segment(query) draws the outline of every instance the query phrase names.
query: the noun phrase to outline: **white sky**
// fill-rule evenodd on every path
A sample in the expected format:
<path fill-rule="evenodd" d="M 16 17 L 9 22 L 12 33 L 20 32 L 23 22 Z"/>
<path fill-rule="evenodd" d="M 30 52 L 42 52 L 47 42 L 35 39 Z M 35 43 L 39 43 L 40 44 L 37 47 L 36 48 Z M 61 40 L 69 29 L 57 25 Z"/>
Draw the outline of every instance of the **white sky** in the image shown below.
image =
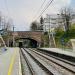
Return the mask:
<path fill-rule="evenodd" d="M 13 19 L 14 24 L 16 28 L 14 29 L 17 30 L 21 30 L 19 31 L 23 30 L 27 30 L 25 31 L 29 30 L 29 27 L 32 21 L 35 20 L 37 16 L 39 16 L 40 13 L 39 12 L 35 18 L 34 17 L 36 14 L 38 10 L 42 4 L 44 0 L 0 0 L 0 10 L 3 14 L 4 15 L 8 16 Z M 45 13 L 42 15 L 46 16 L 44 15 L 49 14 L 58 13 L 59 12 L 59 8 L 60 10 L 61 8 L 66 6 L 70 6 L 73 0 L 54 0 L 54 1 L 49 7 Z M 46 2 L 44 6 L 43 7 L 46 5 L 49 0 L 46 0 Z"/>

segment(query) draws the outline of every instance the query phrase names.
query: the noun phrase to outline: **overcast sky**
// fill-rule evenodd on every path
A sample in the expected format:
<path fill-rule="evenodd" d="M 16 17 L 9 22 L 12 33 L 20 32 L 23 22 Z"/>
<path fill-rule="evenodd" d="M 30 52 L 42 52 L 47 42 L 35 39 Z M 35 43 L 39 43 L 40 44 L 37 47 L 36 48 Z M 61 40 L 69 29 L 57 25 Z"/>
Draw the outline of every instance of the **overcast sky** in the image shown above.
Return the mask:
<path fill-rule="evenodd" d="M 29 30 L 29 27 L 32 21 L 36 19 L 36 16 L 37 18 L 40 14 L 40 12 L 36 15 L 37 12 L 42 4 L 44 0 L 0 0 L 0 11 L 1 11 L 3 15 L 8 16 L 9 16 L 10 19 L 11 17 L 16 28 L 14 29 L 17 30 L 21 30 L 19 31 L 23 30 L 27 30 L 25 31 Z M 75 0 L 54 0 L 52 4 L 51 4 L 47 10 L 43 15 L 44 16 L 47 14 L 54 14 L 59 12 L 60 8 L 67 6 L 72 6 L 73 7 L 74 6 L 75 8 L 74 3 L 75 5 Z M 43 9 L 49 0 L 46 0 L 46 1 L 44 5 L 40 11 Z"/>

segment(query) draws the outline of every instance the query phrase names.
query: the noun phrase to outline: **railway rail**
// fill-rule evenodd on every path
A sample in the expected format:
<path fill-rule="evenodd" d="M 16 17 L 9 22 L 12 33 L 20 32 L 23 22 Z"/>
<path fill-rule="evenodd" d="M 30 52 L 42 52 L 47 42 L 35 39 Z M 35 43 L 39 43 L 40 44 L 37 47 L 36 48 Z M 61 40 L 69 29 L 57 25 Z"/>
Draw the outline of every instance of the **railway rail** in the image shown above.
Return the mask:
<path fill-rule="evenodd" d="M 30 75 L 75 75 L 75 64 L 72 63 L 67 61 L 68 62 L 60 61 L 60 60 L 53 57 L 48 56 L 50 55 L 44 54 L 45 53 L 38 51 L 40 50 L 34 49 L 32 49 L 28 48 L 30 49 L 26 48 L 21 48 L 20 54 L 21 52 L 21 57 L 25 59 L 23 60 L 27 62 L 23 63 L 25 62 L 21 63 L 24 64 L 26 63 L 28 67 L 28 70 L 30 70 L 26 72 L 30 72 Z M 27 74 L 22 74 L 25 75 Z"/>

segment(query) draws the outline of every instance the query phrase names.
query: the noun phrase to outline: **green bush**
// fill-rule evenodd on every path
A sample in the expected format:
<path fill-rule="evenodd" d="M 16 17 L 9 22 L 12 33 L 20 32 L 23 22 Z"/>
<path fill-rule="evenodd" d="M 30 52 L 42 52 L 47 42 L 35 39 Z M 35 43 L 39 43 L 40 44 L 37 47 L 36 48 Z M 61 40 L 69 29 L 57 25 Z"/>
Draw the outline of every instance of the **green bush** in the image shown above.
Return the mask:
<path fill-rule="evenodd" d="M 65 48 L 66 46 L 66 45 L 69 41 L 71 39 L 75 39 L 75 27 L 74 29 L 75 25 L 74 27 L 72 26 L 68 32 L 65 32 L 61 30 L 60 29 L 55 31 L 56 32 L 55 37 L 57 47 L 61 47 L 62 46 L 62 42 L 61 41 L 63 40 Z"/>

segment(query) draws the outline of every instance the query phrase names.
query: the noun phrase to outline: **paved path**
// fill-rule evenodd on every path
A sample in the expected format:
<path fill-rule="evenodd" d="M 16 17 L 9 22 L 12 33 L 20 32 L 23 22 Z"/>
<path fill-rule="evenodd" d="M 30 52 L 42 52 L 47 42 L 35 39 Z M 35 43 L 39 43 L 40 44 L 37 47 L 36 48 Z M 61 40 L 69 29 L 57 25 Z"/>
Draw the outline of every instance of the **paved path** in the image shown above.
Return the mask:
<path fill-rule="evenodd" d="M 20 65 L 21 67 L 20 62 L 19 49 L 20 48 L 8 48 L 8 50 L 2 54 L 0 56 L 0 75 L 21 75 L 20 71 L 21 72 L 20 68 L 21 69 Z"/>

